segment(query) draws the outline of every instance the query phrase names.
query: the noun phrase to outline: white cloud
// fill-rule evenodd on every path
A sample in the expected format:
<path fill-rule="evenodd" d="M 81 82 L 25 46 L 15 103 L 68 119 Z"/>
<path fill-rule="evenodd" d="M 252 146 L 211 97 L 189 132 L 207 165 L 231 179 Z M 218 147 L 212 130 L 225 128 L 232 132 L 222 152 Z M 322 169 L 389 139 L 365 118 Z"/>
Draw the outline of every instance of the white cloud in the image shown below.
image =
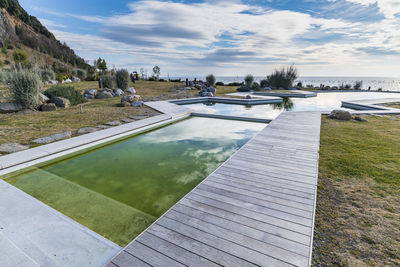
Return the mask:
<path fill-rule="evenodd" d="M 130 10 L 128 14 L 102 18 L 65 14 L 84 21 L 99 23 L 100 35 L 71 33 L 59 30 L 53 31 L 57 37 L 66 42 L 83 56 L 92 58 L 100 56 L 115 60 L 118 67 L 137 68 L 160 64 L 164 72 L 193 74 L 214 72 L 220 75 L 244 74 L 251 73 L 258 75 L 264 74 L 277 65 L 294 63 L 300 65 L 300 71 L 323 65 L 324 69 L 319 68 L 311 76 L 329 69 L 336 73 L 346 71 L 346 75 L 353 75 L 370 68 L 370 72 L 376 72 L 382 61 L 392 53 L 391 60 L 396 57 L 396 52 L 400 53 L 400 41 L 399 20 L 393 17 L 396 13 L 397 1 L 378 1 L 378 5 L 381 10 L 392 10 L 385 13 L 386 19 L 378 22 L 356 23 L 345 21 L 339 18 L 333 19 L 316 18 L 304 13 L 284 10 L 274 10 L 243 4 L 239 1 L 218 1 L 189 4 L 153 0 L 136 2 L 129 5 Z M 375 4 L 373 0 L 348 0 L 366 5 Z M 349 66 L 353 66 L 356 72 L 348 73 Z"/>

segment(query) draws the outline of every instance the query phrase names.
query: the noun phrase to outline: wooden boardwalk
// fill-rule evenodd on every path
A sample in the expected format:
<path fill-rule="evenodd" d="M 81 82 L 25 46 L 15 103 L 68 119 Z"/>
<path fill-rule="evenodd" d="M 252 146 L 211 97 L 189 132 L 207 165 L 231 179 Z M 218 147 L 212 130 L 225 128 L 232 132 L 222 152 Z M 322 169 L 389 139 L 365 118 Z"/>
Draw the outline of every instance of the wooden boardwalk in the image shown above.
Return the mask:
<path fill-rule="evenodd" d="M 242 148 L 131 243 L 110 262 L 106 267 L 125 266 L 309 266 L 311 259 L 318 171 L 319 145 L 321 114 L 317 112 L 287 112 L 282 114 Z"/>

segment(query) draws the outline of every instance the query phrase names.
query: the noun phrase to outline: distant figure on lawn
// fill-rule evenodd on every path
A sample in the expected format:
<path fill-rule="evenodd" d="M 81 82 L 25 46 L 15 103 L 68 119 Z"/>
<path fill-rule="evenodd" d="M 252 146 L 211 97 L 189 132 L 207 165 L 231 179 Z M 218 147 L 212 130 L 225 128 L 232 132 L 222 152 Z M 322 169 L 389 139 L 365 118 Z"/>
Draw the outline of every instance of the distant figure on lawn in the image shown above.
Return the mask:
<path fill-rule="evenodd" d="M 136 84 L 135 83 L 135 77 L 134 73 L 131 73 L 130 76 L 132 83 Z"/>

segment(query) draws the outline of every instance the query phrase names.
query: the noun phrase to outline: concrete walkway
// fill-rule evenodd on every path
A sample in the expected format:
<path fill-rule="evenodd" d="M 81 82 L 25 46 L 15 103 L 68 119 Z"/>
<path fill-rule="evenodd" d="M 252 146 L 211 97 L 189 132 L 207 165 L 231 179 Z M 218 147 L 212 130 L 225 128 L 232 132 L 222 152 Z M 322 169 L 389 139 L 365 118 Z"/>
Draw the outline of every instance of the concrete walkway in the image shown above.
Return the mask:
<path fill-rule="evenodd" d="M 317 112 L 285 112 L 273 121 L 269 125 L 166 213 L 140 235 L 109 263 L 108 267 L 127 266 L 310 266 L 311 259 L 316 202 L 321 114 Z"/>
<path fill-rule="evenodd" d="M 0 180 L 0 267 L 27 266 L 102 266 L 121 250 L 119 246 L 74 221 L 2 180 Z"/>

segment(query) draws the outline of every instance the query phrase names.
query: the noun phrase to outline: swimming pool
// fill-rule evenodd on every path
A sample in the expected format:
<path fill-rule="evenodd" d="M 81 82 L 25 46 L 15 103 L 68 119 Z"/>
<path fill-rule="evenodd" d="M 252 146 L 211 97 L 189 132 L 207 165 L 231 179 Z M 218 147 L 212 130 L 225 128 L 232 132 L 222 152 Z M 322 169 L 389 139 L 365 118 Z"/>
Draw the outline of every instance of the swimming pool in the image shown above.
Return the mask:
<path fill-rule="evenodd" d="M 115 143 L 78 154 L 61 158 L 5 176 L 6 181 L 123 247 L 127 244 L 205 178 L 236 151 L 266 126 L 266 124 L 193 117 L 134 137 L 126 138 Z"/>
<path fill-rule="evenodd" d="M 367 92 L 345 92 L 341 93 L 337 92 L 331 92 L 329 93 L 318 93 L 317 97 L 307 98 L 290 98 L 284 99 L 283 103 L 256 105 L 241 105 L 217 103 L 210 103 L 212 102 L 204 103 L 190 104 L 184 105 L 199 113 L 240 116 L 249 117 L 272 119 L 276 118 L 281 113 L 284 111 L 315 111 L 328 112 L 338 108 L 346 110 L 350 110 L 342 107 L 342 101 L 387 98 L 392 98 L 396 96 L 395 94 L 391 93 Z"/>

